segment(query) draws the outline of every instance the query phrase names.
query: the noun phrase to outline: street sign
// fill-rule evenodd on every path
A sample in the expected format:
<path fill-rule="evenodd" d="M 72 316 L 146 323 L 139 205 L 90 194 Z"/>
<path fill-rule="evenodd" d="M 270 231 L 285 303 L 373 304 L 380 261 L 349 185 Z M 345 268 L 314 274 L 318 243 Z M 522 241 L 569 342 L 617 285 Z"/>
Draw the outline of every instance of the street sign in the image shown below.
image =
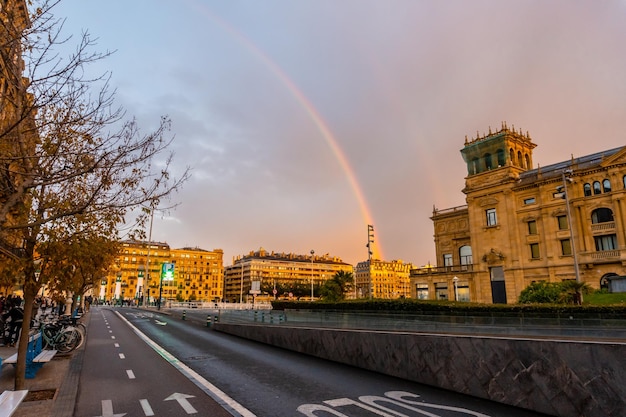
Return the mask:
<path fill-rule="evenodd" d="M 161 272 L 161 276 L 162 280 L 166 281 L 170 281 L 174 280 L 174 270 L 175 264 L 173 263 L 163 263 L 162 266 Z"/>

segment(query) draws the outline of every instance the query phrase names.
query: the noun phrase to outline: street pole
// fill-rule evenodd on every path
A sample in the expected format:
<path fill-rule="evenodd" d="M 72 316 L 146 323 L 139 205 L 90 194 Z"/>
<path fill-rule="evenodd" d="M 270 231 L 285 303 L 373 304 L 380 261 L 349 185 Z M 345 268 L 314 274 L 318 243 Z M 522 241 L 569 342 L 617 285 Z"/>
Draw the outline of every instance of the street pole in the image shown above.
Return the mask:
<path fill-rule="evenodd" d="M 243 289 L 244 275 L 244 271 L 243 256 L 240 260 L 241 264 L 241 278 L 240 297 L 240 304 L 244 303 L 243 302 Z"/>
<path fill-rule="evenodd" d="M 311 301 L 313 301 L 314 295 L 314 277 L 313 273 L 314 259 L 314 250 L 312 250 L 310 251 L 311 255 Z"/>
<path fill-rule="evenodd" d="M 147 252 L 145 268 L 145 276 L 146 282 L 148 283 L 147 302 L 148 307 L 150 302 L 149 295 L 149 285 L 150 281 L 149 264 L 150 251 L 153 222 L 154 208 L 151 208 L 151 215 L 149 233 L 147 245 Z"/>
<path fill-rule="evenodd" d="M 566 203 L 566 209 L 571 238 L 570 238 L 573 257 L 575 274 L 576 282 L 579 283 L 580 279 L 579 267 L 577 257 L 577 253 L 575 244 L 573 224 L 572 219 L 569 200 L 568 192 L 567 187 L 567 182 L 572 181 L 568 176 L 566 179 L 566 173 L 571 175 L 572 171 L 570 170 L 565 170 L 562 174 L 562 178 L 563 184 Z"/>

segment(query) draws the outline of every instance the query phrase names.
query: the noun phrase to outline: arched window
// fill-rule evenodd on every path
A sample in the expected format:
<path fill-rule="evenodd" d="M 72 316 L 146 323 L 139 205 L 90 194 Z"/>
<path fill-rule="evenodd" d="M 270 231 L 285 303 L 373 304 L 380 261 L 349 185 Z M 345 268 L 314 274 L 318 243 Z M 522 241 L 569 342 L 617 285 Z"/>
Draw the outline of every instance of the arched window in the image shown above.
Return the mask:
<path fill-rule="evenodd" d="M 472 251 L 471 246 L 466 245 L 459 247 L 459 251 L 460 261 L 461 265 L 469 265 L 473 264 Z"/>
<path fill-rule="evenodd" d="M 584 195 L 585 197 L 590 196 L 592 195 L 591 186 L 589 183 L 585 183 L 583 187 L 584 189 Z"/>
<path fill-rule="evenodd" d="M 599 181 L 595 181 L 593 184 L 593 189 L 594 195 L 601 194 L 601 186 Z"/>
<path fill-rule="evenodd" d="M 479 172 L 479 162 L 477 158 L 474 158 L 471 162 L 469 169 L 469 174 L 475 174 Z"/>
<path fill-rule="evenodd" d="M 592 212 L 591 219 L 593 224 L 601 223 L 610 222 L 614 221 L 612 210 L 611 210 L 607 208 L 598 208 Z"/>
<path fill-rule="evenodd" d="M 498 149 L 497 152 L 497 162 L 500 167 L 505 165 L 505 153 L 502 149 Z"/>
<path fill-rule="evenodd" d="M 527 169 L 531 169 L 531 167 L 530 158 L 528 154 L 525 154 L 525 161 L 526 167 Z"/>
<path fill-rule="evenodd" d="M 603 191 L 605 193 L 607 193 L 611 192 L 611 184 L 609 179 L 606 179 L 602 181 Z"/>
<path fill-rule="evenodd" d="M 493 168 L 491 154 L 487 153 L 484 156 L 485 163 L 485 167 L 488 171 L 489 170 Z"/>
<path fill-rule="evenodd" d="M 625 190 L 626 188 L 626 174 L 623 178 L 623 183 Z"/>
<path fill-rule="evenodd" d="M 513 148 L 510 148 L 509 151 L 509 156 L 511 165 L 516 165 L 515 160 L 515 156 Z M 625 189 L 626 187 L 626 177 L 625 175 L 624 179 Z"/>
<path fill-rule="evenodd" d="M 524 166 L 521 152 L 519 151 L 518 150 L 517 155 L 518 166 L 524 168 Z"/>

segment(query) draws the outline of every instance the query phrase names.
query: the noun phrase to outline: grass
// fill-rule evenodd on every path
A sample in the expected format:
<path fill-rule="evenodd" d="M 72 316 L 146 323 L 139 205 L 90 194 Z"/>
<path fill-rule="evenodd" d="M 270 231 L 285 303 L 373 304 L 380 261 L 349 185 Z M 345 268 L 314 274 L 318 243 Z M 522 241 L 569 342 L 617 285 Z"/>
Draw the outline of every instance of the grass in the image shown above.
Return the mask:
<path fill-rule="evenodd" d="M 588 294 L 584 296 L 584 303 L 594 305 L 626 305 L 626 293 L 603 293 L 595 292 L 597 293 Z"/>

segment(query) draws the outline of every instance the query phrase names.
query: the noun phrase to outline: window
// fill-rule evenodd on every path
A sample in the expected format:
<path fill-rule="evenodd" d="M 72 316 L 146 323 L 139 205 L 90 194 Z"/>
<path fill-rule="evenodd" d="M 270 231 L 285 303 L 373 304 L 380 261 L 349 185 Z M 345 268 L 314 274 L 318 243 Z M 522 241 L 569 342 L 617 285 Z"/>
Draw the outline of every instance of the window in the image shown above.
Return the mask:
<path fill-rule="evenodd" d="M 568 230 L 569 228 L 568 224 L 567 217 L 566 215 L 559 215 L 558 217 L 557 215 L 558 226 L 559 230 Z"/>
<path fill-rule="evenodd" d="M 623 178 L 623 185 L 626 190 L 626 174 Z"/>
<path fill-rule="evenodd" d="M 606 179 L 602 181 L 603 191 L 605 193 L 607 193 L 611 192 L 611 184 L 609 179 Z"/>
<path fill-rule="evenodd" d="M 452 254 L 444 254 L 443 257 L 444 262 L 444 266 L 448 267 L 453 266 L 453 259 Z"/>
<path fill-rule="evenodd" d="M 524 204 L 526 205 L 530 204 L 534 204 L 536 201 L 537 200 L 534 197 L 530 198 L 524 199 Z"/>
<path fill-rule="evenodd" d="M 617 249 L 617 243 L 616 234 L 610 235 L 598 236 L 594 237 L 596 249 L 598 251 L 604 251 L 613 250 Z"/>
<path fill-rule="evenodd" d="M 584 191 L 584 196 L 587 197 L 592 195 L 591 186 L 589 183 L 585 183 L 583 187 Z M 626 189 L 626 184 L 625 187 Z"/>
<path fill-rule="evenodd" d="M 533 235 L 537 234 L 537 225 L 535 220 L 532 220 L 527 222 L 528 228 L 528 234 Z"/>
<path fill-rule="evenodd" d="M 445 283 L 435 283 L 435 287 L 436 299 L 439 300 L 448 300 L 448 291 L 447 284 Z"/>
<path fill-rule="evenodd" d="M 487 226 L 493 226 L 497 225 L 497 221 L 496 210 L 497 209 L 494 208 L 486 210 L 486 216 Z"/>
<path fill-rule="evenodd" d="M 591 219 L 593 224 L 601 223 L 610 222 L 614 221 L 612 210 L 611 210 L 607 208 L 599 208 L 595 210 L 592 213 Z"/>
<path fill-rule="evenodd" d="M 504 150 L 500 149 L 497 152 L 497 158 L 498 166 L 500 167 L 505 165 L 505 154 Z"/>
<path fill-rule="evenodd" d="M 539 259 L 540 257 L 539 248 L 539 244 L 537 243 L 532 243 L 531 245 L 530 243 L 531 258 L 534 259 Z"/>
<path fill-rule="evenodd" d="M 493 168 L 491 154 L 487 153 L 484 155 L 485 165 L 486 169 L 489 170 Z"/>
<path fill-rule="evenodd" d="M 472 251 L 471 246 L 466 245 L 459 247 L 460 264 L 463 265 L 469 265 L 473 264 L 473 262 Z"/>
<path fill-rule="evenodd" d="M 570 239 L 564 239 L 560 241 L 561 245 L 561 251 L 563 256 L 571 256 L 572 254 L 571 242 Z"/>
<path fill-rule="evenodd" d="M 599 181 L 595 181 L 593 184 L 593 191 L 594 195 L 601 194 L 601 186 Z"/>
<path fill-rule="evenodd" d="M 420 283 L 416 284 L 416 295 L 418 300 L 427 300 L 429 295 L 428 286 L 428 284 L 418 284 Z"/>

